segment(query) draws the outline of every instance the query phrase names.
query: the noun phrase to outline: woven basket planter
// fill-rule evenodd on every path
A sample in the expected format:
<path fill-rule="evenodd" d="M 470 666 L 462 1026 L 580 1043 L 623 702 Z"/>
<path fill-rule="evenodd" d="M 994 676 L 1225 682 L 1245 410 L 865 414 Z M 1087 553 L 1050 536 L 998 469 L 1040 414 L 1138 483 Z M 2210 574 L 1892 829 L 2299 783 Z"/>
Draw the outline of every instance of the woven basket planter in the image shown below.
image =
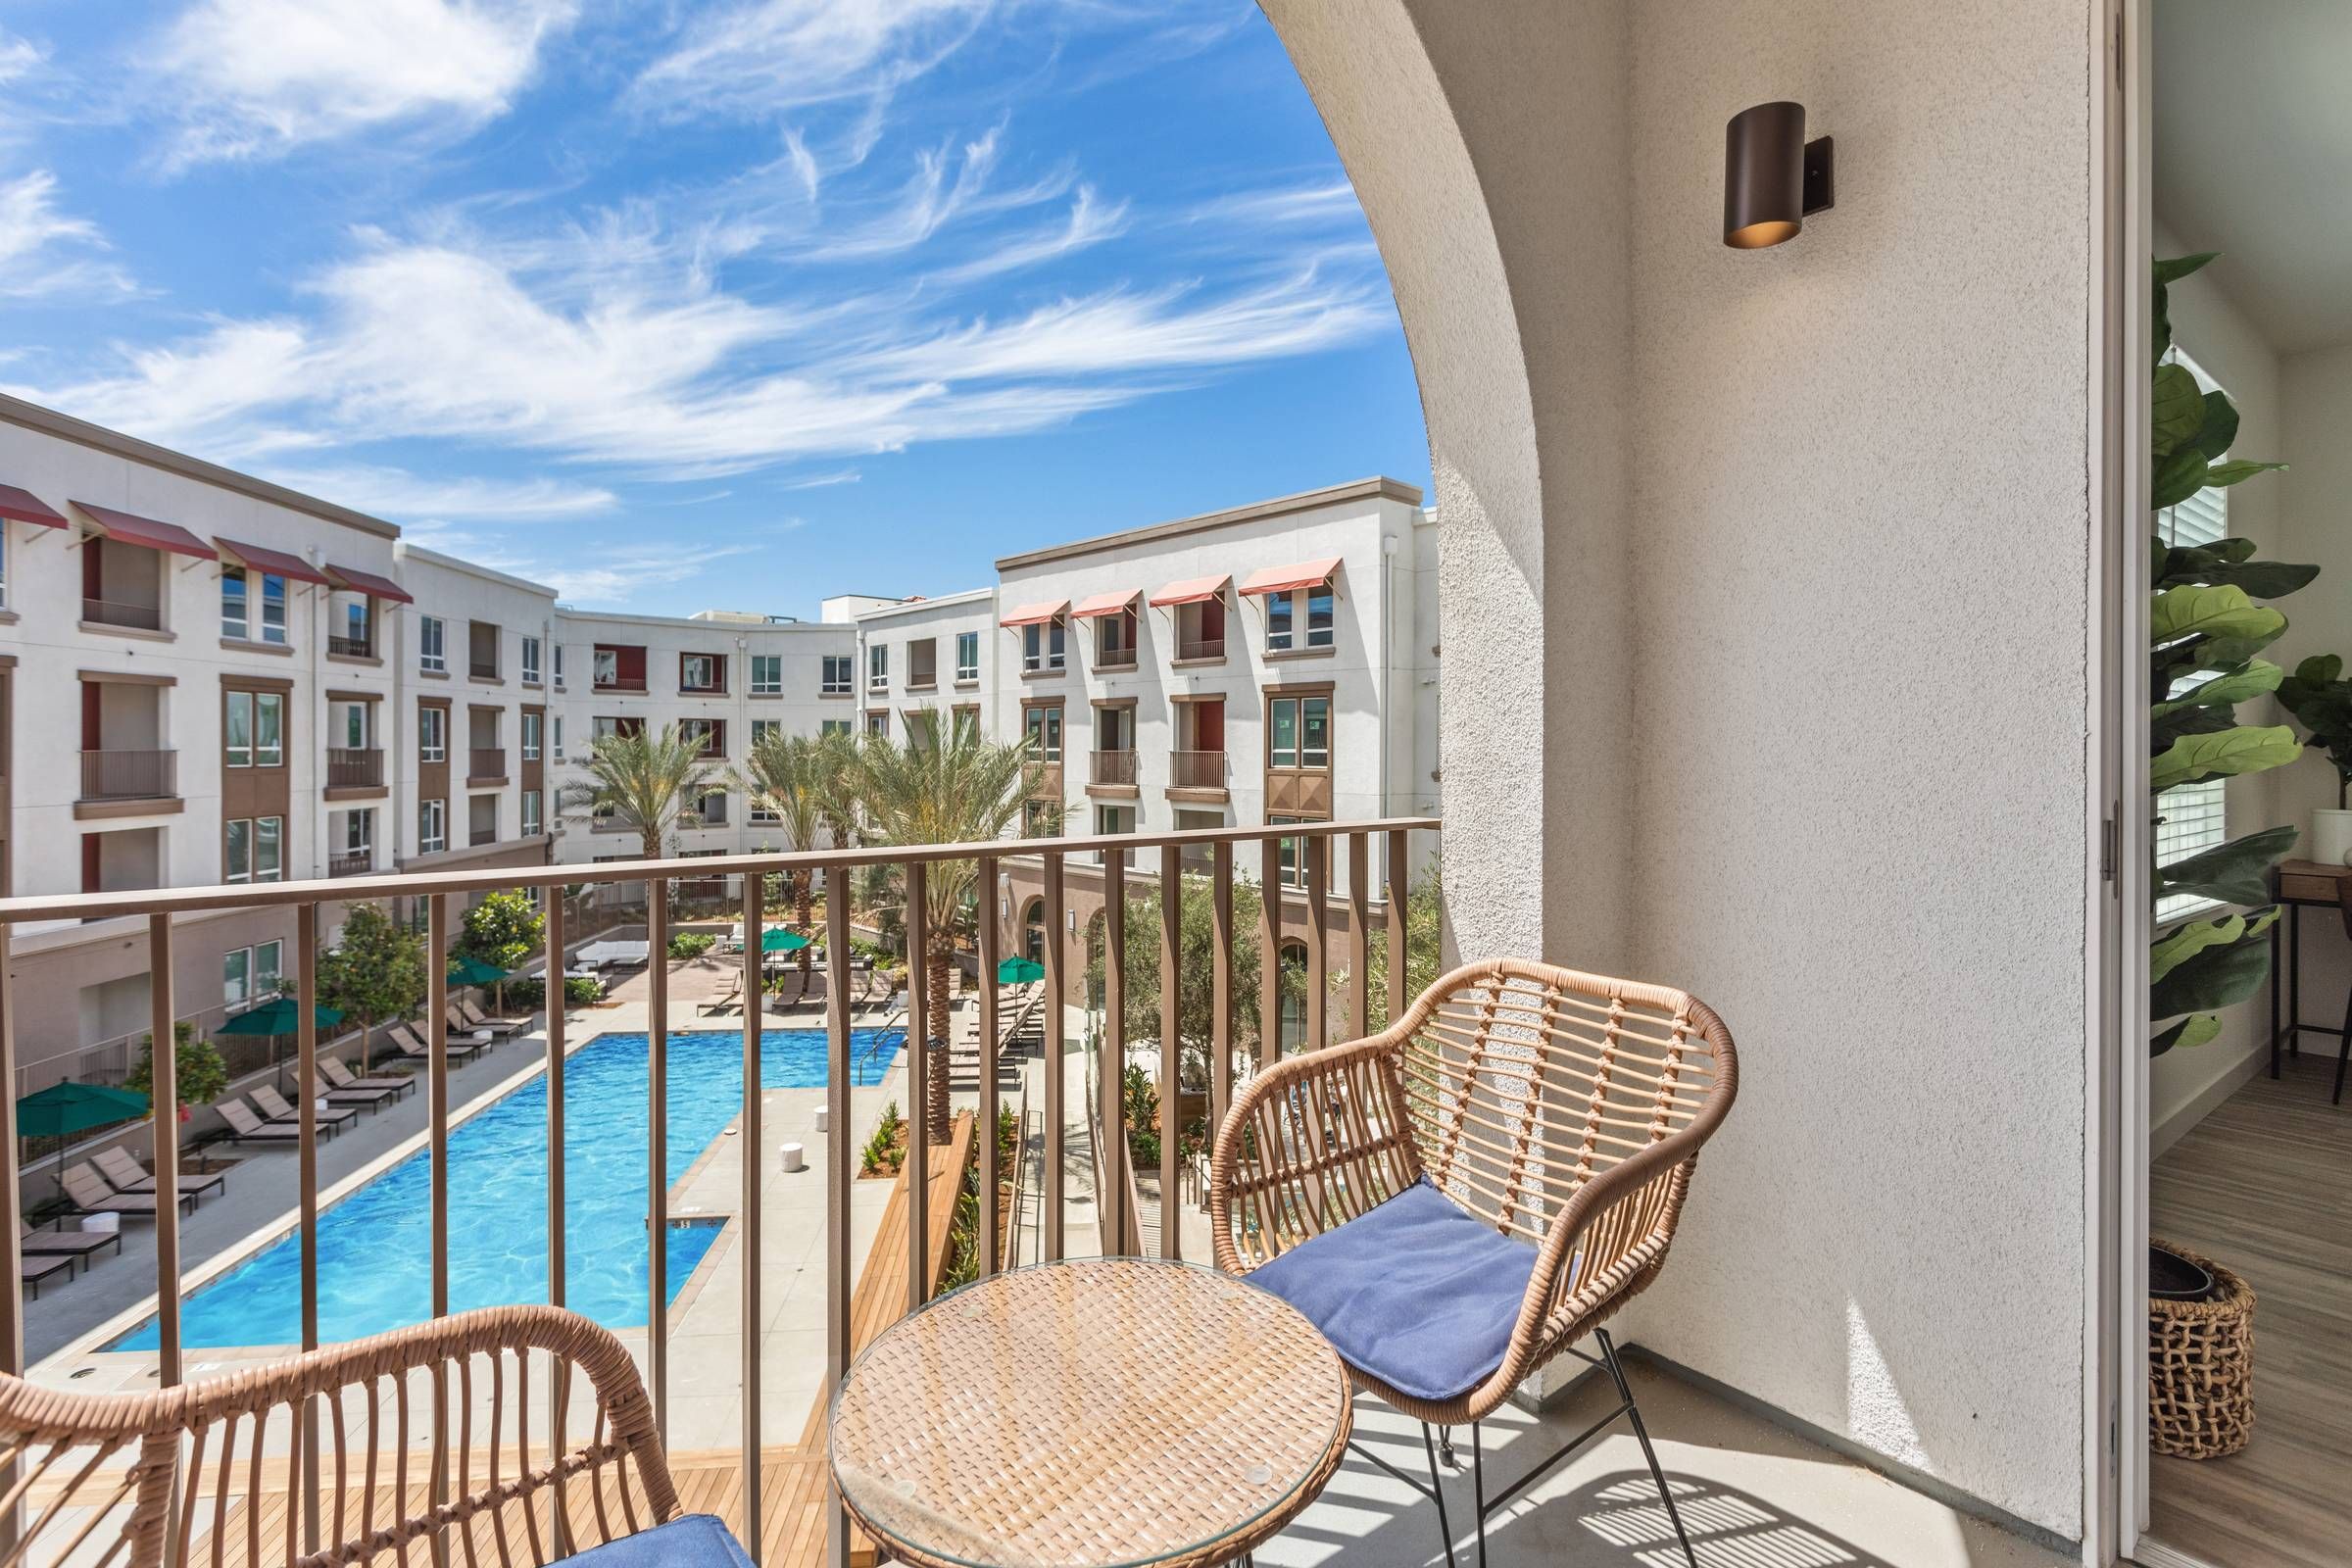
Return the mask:
<path fill-rule="evenodd" d="M 2214 1261 L 2168 1243 L 2154 1240 L 2151 1244 L 2206 1269 L 2215 1281 L 2216 1297 L 2203 1301 L 2149 1300 L 2149 1443 L 2155 1452 L 2188 1458 L 2207 1458 L 2233 1453 L 2246 1446 L 2253 1426 L 2252 1367 L 2254 1294 L 2243 1279 Z"/>

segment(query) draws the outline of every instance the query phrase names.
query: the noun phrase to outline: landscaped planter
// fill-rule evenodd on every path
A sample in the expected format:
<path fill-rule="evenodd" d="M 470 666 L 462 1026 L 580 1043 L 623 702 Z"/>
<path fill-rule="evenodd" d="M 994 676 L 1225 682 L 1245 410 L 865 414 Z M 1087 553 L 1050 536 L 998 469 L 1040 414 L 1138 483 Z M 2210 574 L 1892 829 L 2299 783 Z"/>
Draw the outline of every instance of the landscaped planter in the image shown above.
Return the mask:
<path fill-rule="evenodd" d="M 2167 1243 L 2151 1241 L 2151 1294 L 2149 1305 L 2149 1443 L 2156 1452 L 2190 1458 L 2207 1458 L 2236 1452 L 2249 1442 L 2254 1416 L 2252 1390 L 2252 1320 L 2256 1298 L 2243 1279 L 2216 1262 Z M 2158 1295 L 2171 1282 L 2182 1295 Z"/>

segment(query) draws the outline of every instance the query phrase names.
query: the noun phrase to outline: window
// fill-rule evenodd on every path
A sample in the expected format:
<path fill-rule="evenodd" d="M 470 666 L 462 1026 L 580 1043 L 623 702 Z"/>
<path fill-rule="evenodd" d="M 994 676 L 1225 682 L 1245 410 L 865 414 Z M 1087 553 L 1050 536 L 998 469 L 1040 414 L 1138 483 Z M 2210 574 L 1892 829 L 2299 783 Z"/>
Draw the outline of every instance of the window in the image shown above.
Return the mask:
<path fill-rule="evenodd" d="M 250 618 L 246 571 L 240 568 L 224 568 L 221 573 L 221 633 L 223 637 L 242 640 L 249 636 Z"/>
<path fill-rule="evenodd" d="M 752 696 L 780 696 L 782 692 L 781 655 L 752 655 L 750 661 L 750 688 Z"/>
<path fill-rule="evenodd" d="M 1266 599 L 1266 649 L 1270 652 L 1291 651 L 1294 646 L 1294 594 L 1270 594 Z"/>
<path fill-rule="evenodd" d="M 1279 769 L 1328 770 L 1330 763 L 1330 698 L 1326 696 L 1273 698 L 1269 704 L 1268 742 L 1268 767 Z"/>
<path fill-rule="evenodd" d="M 1043 625 L 1034 624 L 1023 627 L 1023 667 L 1025 672 L 1059 671 L 1065 667 L 1065 626 L 1059 619 Z"/>
<path fill-rule="evenodd" d="M 853 660 L 848 656 L 825 655 L 822 660 L 820 694 L 829 696 L 850 695 L 853 685 Z"/>
<path fill-rule="evenodd" d="M 553 645 L 553 684 L 560 689 L 564 687 L 565 680 L 565 670 L 564 647 L 560 642 Z"/>
<path fill-rule="evenodd" d="M 928 689 L 936 686 L 936 639 L 923 639 L 908 643 L 907 682 L 910 689 Z"/>
<path fill-rule="evenodd" d="M 1025 710 L 1025 731 L 1029 744 L 1030 760 L 1042 763 L 1057 763 L 1061 760 L 1063 710 L 1058 706 L 1036 706 Z"/>
<path fill-rule="evenodd" d="M 521 759 L 526 762 L 540 760 L 542 732 L 544 720 L 540 712 L 525 710 L 519 716 L 519 740 Z"/>
<path fill-rule="evenodd" d="M 713 791 L 701 797 L 695 808 L 700 824 L 706 827 L 722 827 L 726 825 L 728 797 L 726 791 Z"/>
<path fill-rule="evenodd" d="M 557 761 L 563 761 L 564 757 L 564 720 L 562 714 L 552 715 L 551 747 L 552 759 Z"/>
<path fill-rule="evenodd" d="M 541 667 L 541 639 L 536 636 L 523 636 L 520 645 L 520 679 L 527 684 L 539 684 L 542 678 Z"/>
<path fill-rule="evenodd" d="M 276 816 L 230 819 L 223 823 L 223 881 L 228 883 L 274 882 L 282 878 L 283 817 Z"/>
<path fill-rule="evenodd" d="M 288 640 L 287 584 L 283 576 L 237 568 L 224 568 L 221 574 L 221 636 L 234 639 L 255 640 L 284 647 Z"/>
<path fill-rule="evenodd" d="M 368 658 L 373 657 L 369 604 L 365 597 L 342 602 L 339 615 L 330 617 L 329 652 Z M 265 597 L 265 639 L 271 641 L 282 641 L 282 636 L 271 637 L 266 629 L 270 607 Z M 340 621 L 339 630 L 332 623 Z"/>
<path fill-rule="evenodd" d="M 2218 776 L 2179 786 L 2159 796 L 2154 859 L 2159 867 L 2220 846 L 2227 840 L 2227 780 Z M 2230 490 L 2208 488 L 2161 514 L 2157 532 L 2167 545 L 2194 546 L 2213 543 L 2228 536 Z M 2166 923 L 2199 907 L 2207 902 L 2190 896 L 2159 900 L 2154 918 Z M 2190 369 L 2202 391 L 2222 390 L 2202 368 L 2176 347 L 2169 357 Z M 2176 696 L 2194 685 L 2182 682 L 2170 695 Z"/>
<path fill-rule="evenodd" d="M 1111 836 L 1131 834 L 1137 830 L 1137 809 L 1133 807 L 1099 805 L 1095 808 L 1095 832 L 1100 836 Z M 1134 853 L 1132 849 L 1118 851 L 1123 865 L 1134 864 Z M 1097 858 L 1106 861 L 1109 857 L 1106 853 Z"/>
<path fill-rule="evenodd" d="M 1266 596 L 1266 650 L 1270 653 L 1334 647 L 1334 595 L 1329 581 L 1305 589 Z"/>
<path fill-rule="evenodd" d="M 844 719 L 828 719 L 820 720 L 819 736 L 842 735 L 850 734 L 854 727 L 851 721 Z"/>
<path fill-rule="evenodd" d="M 1285 838 L 1278 841 L 1279 864 L 1277 881 L 1281 887 L 1303 890 L 1307 885 L 1306 868 L 1307 859 L 1306 841 L 1298 838 Z M 1280 825 L 1298 822 L 1300 817 L 1271 813 L 1266 819 L 1269 825 Z"/>
<path fill-rule="evenodd" d="M 282 965 L 282 942 L 271 942 L 226 951 L 222 956 L 223 1006 L 232 1011 L 273 997 L 279 988 Z"/>
<path fill-rule="evenodd" d="M 432 799 L 419 802 L 418 850 L 420 854 L 439 853 L 447 848 L 447 824 L 446 800 Z"/>
<path fill-rule="evenodd" d="M 1096 662 L 1099 666 L 1119 667 L 1132 665 L 1137 662 L 1138 622 L 1136 611 L 1129 609 L 1118 612 L 1095 617 L 1097 642 Z"/>
<path fill-rule="evenodd" d="M 689 653 L 680 655 L 680 692 L 698 694 L 723 694 L 725 687 L 725 663 L 722 656 L 708 654 Z"/>
<path fill-rule="evenodd" d="M 357 858 L 370 855 L 372 850 L 373 809 L 368 808 L 351 810 L 341 813 L 343 824 L 340 840 L 340 855 Z"/>
<path fill-rule="evenodd" d="M 875 645 L 868 650 L 868 691 L 885 691 L 888 687 L 888 650 L 886 645 Z"/>
<path fill-rule="evenodd" d="M 283 765 L 283 718 L 285 698 L 283 694 L 230 690 L 224 694 L 223 765 L 231 768 L 275 767 Z"/>
<path fill-rule="evenodd" d="M 419 668 L 424 671 L 446 672 L 446 623 L 442 618 L 431 616 L 420 616 L 418 622 Z"/>
<path fill-rule="evenodd" d="M 979 709 L 975 706 L 959 706 L 953 710 L 952 720 L 954 737 L 956 744 L 969 746 L 979 739 Z"/>
<path fill-rule="evenodd" d="M 541 831 L 542 794 L 539 790 L 523 791 L 520 797 L 520 830 L 524 837 L 537 836 Z"/>
<path fill-rule="evenodd" d="M 710 759 L 720 759 L 725 757 L 725 721 L 689 718 L 679 723 L 679 737 L 686 744 L 697 747 L 700 756 Z"/>
<path fill-rule="evenodd" d="M 440 762 L 446 760 L 448 710 L 438 705 L 418 708 L 419 760 L 425 762 Z"/>
<path fill-rule="evenodd" d="M 1060 802 L 1047 799 L 1031 798 L 1023 802 L 1023 838 L 1034 838 L 1059 837 L 1063 819 L 1063 809 Z"/>
<path fill-rule="evenodd" d="M 887 710 L 872 710 L 866 713 L 866 732 L 871 736 L 887 739 L 889 735 L 889 714 Z"/>
<path fill-rule="evenodd" d="M 593 684 L 597 690 L 644 691 L 646 683 L 645 650 L 642 646 L 599 644 L 593 650 Z"/>
<path fill-rule="evenodd" d="M 620 735 L 636 736 L 643 733 L 644 721 L 641 717 L 625 716 L 597 716 L 592 719 L 592 743 L 600 743 Z"/>
<path fill-rule="evenodd" d="M 774 825 L 781 823 L 781 815 L 758 793 L 747 793 L 747 822 L 758 825 Z M 760 727 L 760 721 L 755 721 L 755 731 Z M 759 741 L 756 734 L 755 745 Z"/>
<path fill-rule="evenodd" d="M 1285 943 L 1279 950 L 1279 1003 L 1278 1043 L 1285 1054 L 1302 1050 L 1306 1045 L 1306 1021 L 1307 951 L 1302 943 Z"/>
<path fill-rule="evenodd" d="M 469 674 L 475 679 L 496 680 L 501 677 L 501 629 L 498 623 L 469 621 Z"/>
<path fill-rule="evenodd" d="M 980 637 L 977 631 L 966 631 L 957 634 L 956 647 L 956 680 L 962 682 L 976 681 L 979 677 L 979 657 Z"/>

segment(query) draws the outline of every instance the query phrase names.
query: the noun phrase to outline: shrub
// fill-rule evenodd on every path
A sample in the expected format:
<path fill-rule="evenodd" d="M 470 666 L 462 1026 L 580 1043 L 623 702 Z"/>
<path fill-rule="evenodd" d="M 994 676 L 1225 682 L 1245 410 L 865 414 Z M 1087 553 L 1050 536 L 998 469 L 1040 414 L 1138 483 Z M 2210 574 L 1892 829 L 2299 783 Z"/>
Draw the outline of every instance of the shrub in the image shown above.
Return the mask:
<path fill-rule="evenodd" d="M 674 960 L 688 960 L 697 958 L 708 953 L 715 944 L 716 936 L 707 932 L 677 932 L 669 938 L 667 949 L 668 956 Z"/>
<path fill-rule="evenodd" d="M 544 918 L 525 894 L 518 892 L 495 892 L 466 910 L 455 951 L 458 956 L 470 956 L 512 972 L 535 956 L 543 945 Z"/>
<path fill-rule="evenodd" d="M 567 1005 L 586 1005 L 601 1001 L 604 995 L 604 989 L 601 981 L 594 976 L 567 976 L 564 983 L 564 990 Z"/>
<path fill-rule="evenodd" d="M 887 1171 L 895 1172 L 904 1160 L 903 1152 L 898 1146 L 906 1124 L 895 1100 L 887 1103 L 877 1128 L 865 1145 L 861 1156 L 861 1169 L 870 1174 L 881 1174 Z"/>
<path fill-rule="evenodd" d="M 197 1040 L 192 1024 L 182 1021 L 174 1024 L 175 1095 L 181 1104 L 210 1103 L 226 1088 L 228 1074 L 222 1055 L 209 1040 Z M 123 1087 L 136 1093 L 153 1095 L 153 1042 L 151 1034 L 142 1037 L 140 1058 L 125 1078 Z"/>

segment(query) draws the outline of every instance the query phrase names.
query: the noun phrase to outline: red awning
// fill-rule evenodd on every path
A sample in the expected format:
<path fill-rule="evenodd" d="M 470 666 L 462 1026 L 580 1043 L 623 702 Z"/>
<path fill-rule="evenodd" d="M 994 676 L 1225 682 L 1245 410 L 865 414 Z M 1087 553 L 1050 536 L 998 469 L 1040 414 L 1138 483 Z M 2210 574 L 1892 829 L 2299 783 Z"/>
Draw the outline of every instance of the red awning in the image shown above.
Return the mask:
<path fill-rule="evenodd" d="M 1070 612 L 1072 618 L 1094 618 L 1124 612 L 1132 607 L 1142 591 L 1133 589 L 1095 595 L 1079 602 Z"/>
<path fill-rule="evenodd" d="M 296 581 L 327 585 L 328 579 L 301 558 L 287 553 L 216 536 L 215 543 L 233 563 L 247 568 Z"/>
<path fill-rule="evenodd" d="M 70 501 L 94 523 L 103 537 L 119 543 L 210 561 L 219 559 L 215 547 L 177 525 L 77 501 Z"/>
<path fill-rule="evenodd" d="M 328 581 L 337 589 L 362 593 L 372 598 L 403 604 L 415 604 L 414 598 L 399 585 L 390 579 L 371 572 L 330 564 L 325 568 Z"/>
<path fill-rule="evenodd" d="M 1243 596 L 1263 595 L 1296 591 L 1327 583 L 1340 567 L 1341 562 L 1337 557 L 1267 568 L 1254 573 L 1242 583 L 1239 591 Z"/>
<path fill-rule="evenodd" d="M 1015 607 L 1000 623 L 1004 628 L 1015 628 L 1048 623 L 1062 617 L 1070 608 L 1069 600 L 1063 600 Z"/>
<path fill-rule="evenodd" d="M 0 484 L 0 516 L 35 525 L 62 528 L 68 526 L 68 519 L 25 490 L 16 486 Z"/>
<path fill-rule="evenodd" d="M 1221 598 L 1232 580 L 1230 574 L 1181 580 L 1170 583 L 1152 596 L 1150 605 L 1158 608 L 1204 602 Z"/>

